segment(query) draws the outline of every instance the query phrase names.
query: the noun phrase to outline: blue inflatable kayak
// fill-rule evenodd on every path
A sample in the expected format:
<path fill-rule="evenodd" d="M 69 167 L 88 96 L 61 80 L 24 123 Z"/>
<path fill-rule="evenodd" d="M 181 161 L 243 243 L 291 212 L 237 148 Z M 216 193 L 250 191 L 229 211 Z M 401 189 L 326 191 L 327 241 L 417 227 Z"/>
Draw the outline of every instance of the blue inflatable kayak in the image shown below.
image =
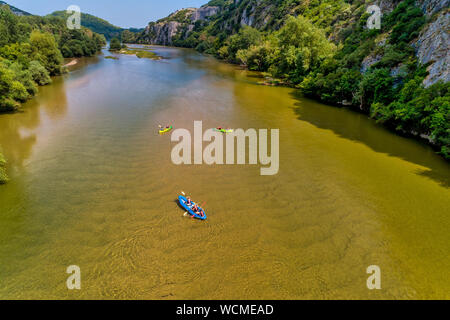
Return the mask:
<path fill-rule="evenodd" d="M 192 210 L 192 208 L 195 204 L 195 203 L 191 201 L 191 205 L 189 206 L 187 205 L 187 201 L 186 197 L 180 195 L 179 198 L 179 202 L 182 207 L 193 217 L 200 220 L 205 220 L 207 219 L 206 212 L 205 213 L 204 209 L 200 208 L 201 211 L 202 209 L 203 215 L 203 216 L 200 215 L 196 213 Z"/>

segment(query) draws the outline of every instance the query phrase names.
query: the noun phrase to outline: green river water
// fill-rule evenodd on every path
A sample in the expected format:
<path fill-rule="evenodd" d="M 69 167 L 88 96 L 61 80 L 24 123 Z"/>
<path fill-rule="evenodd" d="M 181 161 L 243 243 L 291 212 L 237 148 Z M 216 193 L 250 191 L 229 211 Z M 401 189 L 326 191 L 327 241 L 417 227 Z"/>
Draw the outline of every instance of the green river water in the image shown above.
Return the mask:
<path fill-rule="evenodd" d="M 166 58 L 158 61 L 122 55 L 119 60 L 108 60 L 101 56 L 80 60 L 70 73 L 41 88 L 37 97 L 26 104 L 22 113 L 0 115 L 0 145 L 8 162 L 9 184 L 0 187 L 0 298 L 11 299 L 369 299 L 450 298 L 450 172 L 448 164 L 423 144 L 394 135 L 358 113 L 328 106 L 303 98 L 291 88 L 261 86 L 257 75 L 188 50 L 156 47 L 155 51 Z M 171 124 L 177 128 L 192 129 L 194 120 L 202 120 L 205 129 L 220 126 L 235 128 L 280 129 L 280 172 L 274 176 L 260 176 L 260 166 L 177 166 L 172 164 L 170 135 L 159 136 L 157 124 Z M 182 190 L 204 204 L 209 220 L 203 222 L 186 219 L 175 201 Z M 68 291 L 66 268 L 71 265 L 81 266 L 82 290 Z M 366 268 L 376 264 L 381 267 L 382 290 L 368 290 Z"/>

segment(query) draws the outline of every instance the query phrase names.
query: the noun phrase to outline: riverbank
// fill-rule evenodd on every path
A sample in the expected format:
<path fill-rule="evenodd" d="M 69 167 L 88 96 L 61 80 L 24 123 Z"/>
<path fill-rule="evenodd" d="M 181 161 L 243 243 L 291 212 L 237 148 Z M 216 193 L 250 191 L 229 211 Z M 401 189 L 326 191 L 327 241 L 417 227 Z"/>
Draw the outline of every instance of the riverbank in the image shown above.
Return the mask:
<path fill-rule="evenodd" d="M 273 77 L 291 83 L 305 94 L 325 104 L 350 106 L 365 113 L 376 121 L 401 135 L 430 137 L 430 145 L 448 160 L 450 156 L 450 87 L 448 75 L 445 71 L 446 44 L 445 20 L 446 8 L 427 8 L 414 0 L 398 1 L 384 8 L 382 28 L 367 28 L 366 5 L 363 0 L 352 4 L 334 1 L 337 6 L 330 10 L 332 1 L 320 8 L 316 5 L 304 6 L 301 10 L 295 2 L 284 1 L 272 6 L 265 2 L 250 4 L 246 2 L 222 7 L 219 14 L 212 16 L 201 24 L 194 25 L 179 12 L 150 25 L 137 38 L 137 42 L 171 44 L 181 47 L 192 48 L 230 62 L 246 64 L 250 70 L 266 72 Z M 244 11 L 248 13 L 247 20 L 229 34 L 228 26 L 240 20 Z M 176 21 L 181 25 L 174 33 L 170 25 Z M 195 20 L 196 14 L 186 10 L 185 15 Z M 262 13 L 267 19 L 258 21 L 257 13 Z M 429 54 L 429 47 L 434 47 L 433 54 Z M 266 85 L 275 85 L 270 80 Z"/>
<path fill-rule="evenodd" d="M 404 108 L 414 108 L 411 104 L 413 102 L 425 110 L 429 109 L 422 117 L 422 122 L 428 124 L 428 131 L 424 133 L 421 129 L 423 130 L 423 126 L 407 125 L 403 124 L 402 117 L 406 117 L 403 113 L 414 112 L 404 110 L 396 113 L 395 119 L 390 118 L 376 107 L 381 108 L 385 107 L 380 104 L 368 109 L 354 104 L 346 100 L 340 101 L 325 101 L 319 98 L 316 92 L 303 90 L 302 86 L 291 83 L 288 79 L 282 78 L 275 78 L 265 72 L 260 72 L 264 80 L 257 83 L 264 86 L 281 87 L 288 87 L 297 90 L 305 96 L 318 102 L 339 108 L 345 108 L 357 113 L 361 113 L 367 115 L 370 120 L 382 125 L 387 130 L 400 136 L 415 140 L 429 146 L 440 156 L 448 162 L 450 162 L 450 145 L 443 132 L 448 131 L 450 112 L 450 84 L 439 82 L 428 88 L 424 88 L 420 80 L 414 80 L 409 82 L 405 85 L 405 89 L 399 92 L 400 99 L 405 100 L 410 99 L 408 88 L 415 88 L 418 93 L 414 93 L 415 100 L 408 104 L 404 104 Z M 246 65 L 230 62 L 213 55 L 209 55 L 220 61 L 249 70 Z M 418 122 L 415 114 L 409 122 Z M 374 78 L 373 81 L 380 81 L 382 80 Z M 433 125 L 429 124 L 433 121 Z"/>

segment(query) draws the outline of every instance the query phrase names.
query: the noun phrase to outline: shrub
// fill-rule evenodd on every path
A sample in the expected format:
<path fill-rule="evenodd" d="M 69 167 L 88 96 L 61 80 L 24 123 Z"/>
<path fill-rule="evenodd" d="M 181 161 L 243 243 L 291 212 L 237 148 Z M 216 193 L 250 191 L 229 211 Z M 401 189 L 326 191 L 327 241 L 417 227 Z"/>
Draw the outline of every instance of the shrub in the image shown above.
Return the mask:
<path fill-rule="evenodd" d="M 113 38 L 112 40 L 111 38 L 110 46 L 110 50 L 117 51 L 117 50 L 121 50 L 122 47 L 119 39 L 117 38 Z"/>
<path fill-rule="evenodd" d="M 48 71 L 37 61 L 31 61 L 30 64 L 29 71 L 31 74 L 32 79 L 39 85 L 45 85 L 51 83 L 51 79 Z"/>

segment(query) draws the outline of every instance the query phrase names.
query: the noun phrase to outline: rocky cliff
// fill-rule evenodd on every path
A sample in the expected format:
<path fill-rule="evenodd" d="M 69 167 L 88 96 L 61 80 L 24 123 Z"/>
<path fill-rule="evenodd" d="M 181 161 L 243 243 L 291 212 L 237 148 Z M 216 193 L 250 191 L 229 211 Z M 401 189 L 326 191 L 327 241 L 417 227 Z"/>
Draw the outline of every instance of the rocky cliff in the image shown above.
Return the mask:
<path fill-rule="evenodd" d="M 450 40 L 450 13 L 449 9 L 450 0 L 418 0 L 417 4 L 430 19 L 428 23 L 421 32 L 419 37 L 413 46 L 416 50 L 416 54 L 419 60 L 423 64 L 430 64 L 428 68 L 429 75 L 424 79 L 424 85 L 427 87 L 435 83 L 440 80 L 446 82 L 450 81 L 450 76 L 449 72 L 450 64 L 449 46 Z"/>
<path fill-rule="evenodd" d="M 200 8 L 190 8 L 179 10 L 167 17 L 156 22 L 151 22 L 146 28 L 138 41 L 142 42 L 161 45 L 173 45 L 173 38 L 183 30 L 187 34 L 193 30 L 197 21 L 204 21 L 218 13 L 221 8 L 214 6 L 204 6 Z"/>
<path fill-rule="evenodd" d="M 342 0 L 330 1 L 324 0 L 313 3 L 309 1 L 298 2 L 294 1 L 244 0 L 215 0 L 213 5 L 206 5 L 198 9 L 192 8 L 179 10 L 168 17 L 149 24 L 139 39 L 140 42 L 164 45 L 174 45 L 174 39 L 186 39 L 196 31 L 210 28 L 216 30 L 215 34 L 234 34 L 245 25 L 269 32 L 277 29 L 283 24 L 286 17 L 290 15 L 304 15 L 327 32 L 331 41 L 340 42 L 339 33 L 355 23 L 358 12 L 365 11 L 369 3 L 363 0 L 357 1 Z M 450 57 L 448 53 L 449 33 L 449 21 L 450 17 L 449 8 L 450 0 L 416 0 L 416 6 L 422 9 L 427 18 L 427 22 L 416 39 L 410 45 L 415 49 L 419 62 L 428 65 L 429 76 L 423 81 L 426 87 L 440 80 L 449 81 L 449 69 Z M 383 15 L 387 15 L 395 9 L 402 0 L 376 0 L 370 3 L 379 6 Z M 360 69 L 363 73 L 372 65 L 380 61 L 384 57 L 376 52 L 374 52 L 365 58 Z M 324 10 L 331 12 L 331 18 L 322 18 Z M 392 69 L 393 74 L 398 71 L 399 65 Z M 381 41 L 376 46 L 382 47 L 386 44 Z M 200 31 L 205 35 L 209 32 Z"/>

